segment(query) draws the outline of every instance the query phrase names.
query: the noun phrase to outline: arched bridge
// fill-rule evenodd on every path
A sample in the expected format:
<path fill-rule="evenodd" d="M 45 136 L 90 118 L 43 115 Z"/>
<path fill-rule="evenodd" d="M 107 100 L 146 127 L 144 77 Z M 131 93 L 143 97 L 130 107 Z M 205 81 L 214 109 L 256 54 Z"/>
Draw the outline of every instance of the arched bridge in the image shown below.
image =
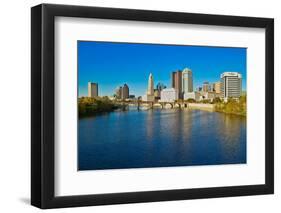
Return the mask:
<path fill-rule="evenodd" d="M 159 108 L 164 109 L 169 107 L 170 108 L 187 108 L 189 107 L 189 103 L 187 102 L 161 102 L 143 101 L 140 100 L 136 101 L 118 101 L 118 103 L 123 104 L 125 104 L 137 106 L 138 109 L 145 106 L 151 109 L 155 108 Z"/>

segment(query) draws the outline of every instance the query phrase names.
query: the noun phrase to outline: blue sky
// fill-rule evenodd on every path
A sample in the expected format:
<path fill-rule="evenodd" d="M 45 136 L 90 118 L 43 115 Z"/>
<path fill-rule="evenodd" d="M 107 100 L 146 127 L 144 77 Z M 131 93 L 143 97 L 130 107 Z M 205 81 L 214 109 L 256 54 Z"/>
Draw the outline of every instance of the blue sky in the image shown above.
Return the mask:
<path fill-rule="evenodd" d="M 129 87 L 130 93 L 139 96 L 146 93 L 148 77 L 150 72 L 153 74 L 155 86 L 159 82 L 164 83 L 167 87 L 171 87 L 171 72 L 178 69 L 183 69 L 187 67 L 191 69 L 193 73 L 193 79 L 194 89 L 202 85 L 203 81 L 215 82 L 220 80 L 220 74 L 226 71 L 240 72 L 243 78 L 242 83 L 243 90 L 246 90 L 246 48 L 232 48 L 218 47 L 196 46 L 174 45 L 148 44 L 122 43 L 83 41 L 78 41 L 78 74 L 79 96 L 87 96 L 87 82 L 97 82 L 99 86 L 99 95 L 102 96 L 106 95 L 110 96 L 114 94 L 116 87 L 126 83 Z"/>

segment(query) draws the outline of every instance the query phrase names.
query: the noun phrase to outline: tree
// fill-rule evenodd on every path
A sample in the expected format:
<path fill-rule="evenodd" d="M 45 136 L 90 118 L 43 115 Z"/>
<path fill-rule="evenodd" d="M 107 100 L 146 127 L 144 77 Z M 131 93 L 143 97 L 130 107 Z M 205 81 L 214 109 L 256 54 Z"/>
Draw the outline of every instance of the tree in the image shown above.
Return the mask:
<path fill-rule="evenodd" d="M 195 103 L 196 101 L 196 100 L 192 98 L 188 98 L 187 101 L 189 103 Z"/>
<path fill-rule="evenodd" d="M 228 98 L 227 102 L 220 102 L 215 104 L 215 110 L 219 112 L 223 112 L 225 113 L 241 115 L 246 116 L 247 112 L 246 101 L 246 96 L 242 96 L 238 98 L 240 99 L 236 99 L 229 97 L 231 98 Z"/>
<path fill-rule="evenodd" d="M 215 97 L 213 100 L 214 105 L 216 103 L 221 103 L 222 101 L 219 97 Z"/>
<path fill-rule="evenodd" d="M 210 103 L 210 100 L 206 99 L 204 99 L 200 102 L 202 103 L 206 103 L 204 104 Z"/>

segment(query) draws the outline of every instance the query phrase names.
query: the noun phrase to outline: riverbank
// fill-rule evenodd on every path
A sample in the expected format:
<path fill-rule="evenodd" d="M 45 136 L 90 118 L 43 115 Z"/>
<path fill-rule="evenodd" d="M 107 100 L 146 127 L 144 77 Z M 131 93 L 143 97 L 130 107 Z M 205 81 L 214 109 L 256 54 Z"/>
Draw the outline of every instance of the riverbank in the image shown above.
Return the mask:
<path fill-rule="evenodd" d="M 117 104 L 112 101 L 107 97 L 100 97 L 92 98 L 86 97 L 82 97 L 78 99 L 78 109 L 79 117 L 83 117 L 90 116 L 103 113 L 110 112 L 120 109 L 121 110 L 125 110 L 126 106 L 127 105 L 123 105 Z"/>
<path fill-rule="evenodd" d="M 215 109 L 215 105 L 213 104 L 195 103 L 189 103 L 188 105 L 188 109 L 194 109 L 208 111 L 214 111 Z"/>
<path fill-rule="evenodd" d="M 83 97 L 78 99 L 78 106 L 79 116 L 82 117 L 91 116 L 104 113 L 111 112 L 118 110 L 120 111 L 124 111 L 128 110 L 129 103 L 116 102 L 111 100 L 107 97 L 97 97 L 95 98 Z M 241 96 L 238 100 L 230 98 L 227 102 L 222 102 L 221 100 L 217 100 L 213 103 L 194 103 L 180 104 L 176 103 L 174 106 L 172 105 L 169 107 L 174 108 L 172 107 L 179 108 L 183 108 L 207 111 L 214 112 L 214 111 L 229 114 L 239 115 L 242 116 L 246 116 L 246 96 Z M 153 107 L 165 108 L 167 106 L 162 106 L 156 103 Z M 151 108 L 149 104 L 147 104 L 147 110 Z M 169 106 L 169 104 L 166 105 Z"/>
<path fill-rule="evenodd" d="M 247 112 L 246 100 L 246 96 L 241 96 L 238 100 L 232 99 L 230 98 L 227 102 L 223 102 L 217 103 L 215 105 L 215 111 L 220 112 L 226 113 L 227 114 L 231 114 L 243 116 L 246 116 Z"/>

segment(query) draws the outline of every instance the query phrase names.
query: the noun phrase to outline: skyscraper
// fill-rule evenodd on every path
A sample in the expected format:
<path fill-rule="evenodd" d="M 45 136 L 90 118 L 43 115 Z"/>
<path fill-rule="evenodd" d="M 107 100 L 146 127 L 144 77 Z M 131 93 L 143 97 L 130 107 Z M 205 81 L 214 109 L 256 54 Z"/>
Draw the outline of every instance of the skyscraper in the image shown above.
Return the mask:
<path fill-rule="evenodd" d="M 232 98 L 237 98 L 241 96 L 242 88 L 242 75 L 237 72 L 225 72 L 221 74 L 221 94 L 223 98 L 234 97 Z"/>
<path fill-rule="evenodd" d="M 171 81 L 172 79 L 171 85 L 173 89 L 174 87 L 179 94 L 178 95 L 179 98 L 182 98 L 182 93 L 181 95 L 182 91 L 182 71 L 178 70 L 173 72 L 172 71 Z"/>
<path fill-rule="evenodd" d="M 161 91 L 167 87 L 162 83 L 159 82 L 156 86 L 156 89 L 159 91 Z"/>
<path fill-rule="evenodd" d="M 209 87 L 209 82 L 204 82 L 202 88 L 203 93 L 204 92 L 208 92 L 210 88 Z"/>
<path fill-rule="evenodd" d="M 148 84 L 147 95 L 154 95 L 154 82 L 152 74 L 150 73 L 148 81 Z"/>
<path fill-rule="evenodd" d="M 182 91 L 184 95 L 184 93 L 193 92 L 193 81 L 192 72 L 189 68 L 185 68 L 182 72 Z"/>
<path fill-rule="evenodd" d="M 154 94 L 155 98 L 158 98 L 158 100 L 161 96 L 161 91 L 167 87 L 162 83 L 159 82 L 156 86 L 156 90 L 154 90 Z"/>
<path fill-rule="evenodd" d="M 155 100 L 154 93 L 154 82 L 152 74 L 150 73 L 148 80 L 148 85 L 147 89 L 146 94 L 142 96 L 142 100 L 145 101 L 151 101 L 151 102 Z"/>
<path fill-rule="evenodd" d="M 88 97 L 97 97 L 98 95 L 98 84 L 96 83 L 88 82 Z"/>
<path fill-rule="evenodd" d="M 221 92 L 221 82 L 215 82 L 214 85 L 214 90 L 216 94 L 220 94 Z"/>
<path fill-rule="evenodd" d="M 120 86 L 116 88 L 115 93 L 117 99 L 121 99 L 122 93 L 122 87 Z"/>
<path fill-rule="evenodd" d="M 129 98 L 129 88 L 127 84 L 123 84 L 125 85 L 122 87 L 122 92 L 121 96 L 123 96 L 120 98 L 125 99 Z"/>

